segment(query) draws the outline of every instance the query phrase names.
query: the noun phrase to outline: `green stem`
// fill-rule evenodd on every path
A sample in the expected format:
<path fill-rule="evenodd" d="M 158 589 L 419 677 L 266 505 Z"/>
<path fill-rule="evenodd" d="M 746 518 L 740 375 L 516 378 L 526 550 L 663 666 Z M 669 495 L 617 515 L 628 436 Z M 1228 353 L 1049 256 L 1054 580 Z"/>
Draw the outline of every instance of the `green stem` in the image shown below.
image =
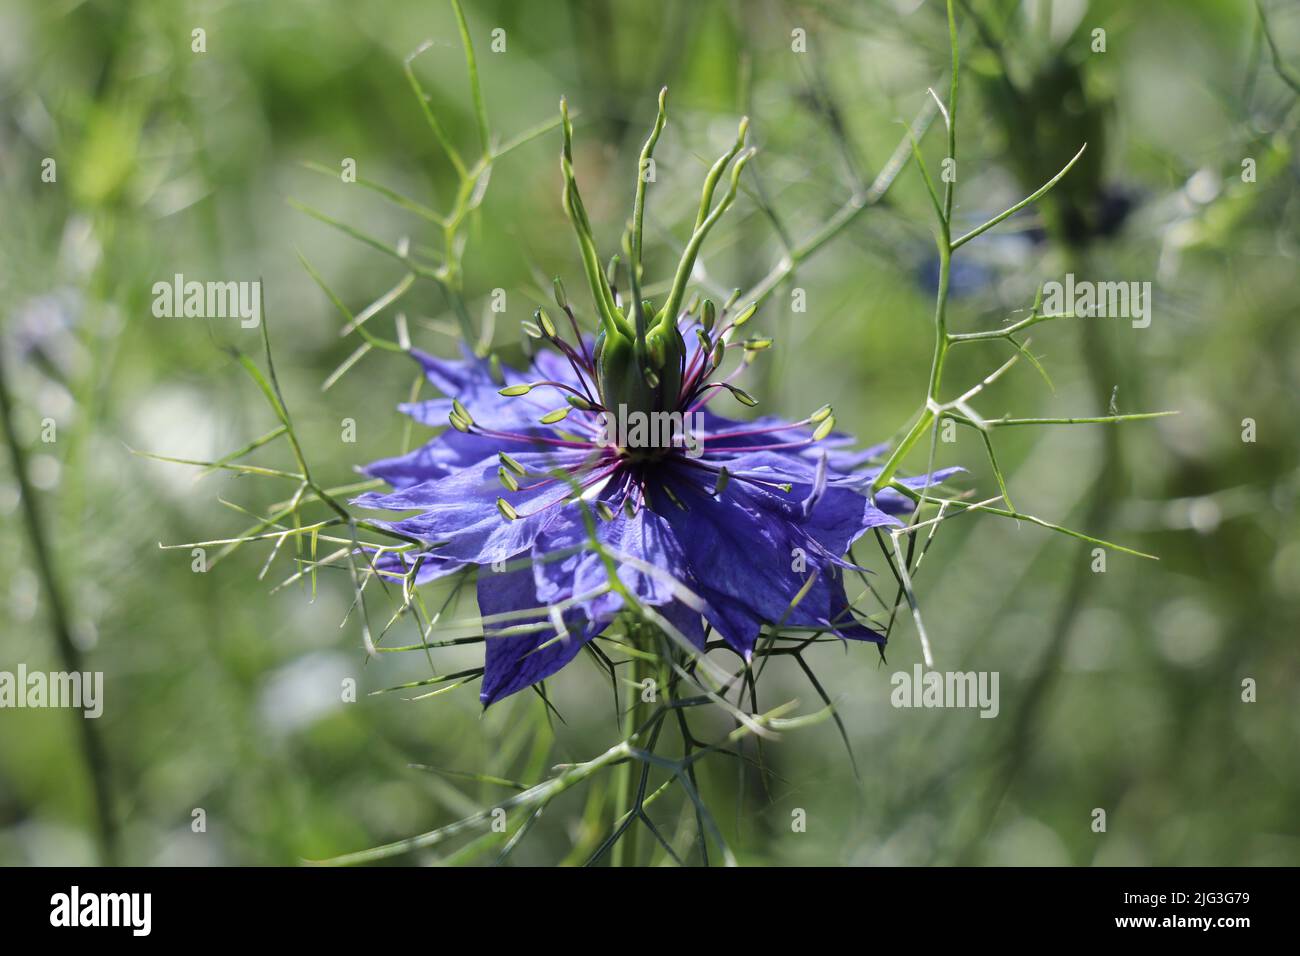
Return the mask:
<path fill-rule="evenodd" d="M 825 224 L 803 242 L 793 246 L 785 257 L 747 293 L 739 297 L 739 301 L 751 304 L 762 302 L 805 261 L 845 230 L 864 211 L 880 203 L 907 162 L 911 141 L 924 136 L 937 110 L 937 106 L 932 99 L 928 99 L 866 193 L 852 196 Z"/>
<path fill-rule="evenodd" d="M 0 420 L 9 449 L 22 504 L 26 528 L 36 566 L 46 597 L 49 624 L 63 668 L 69 673 L 80 673 L 85 670 L 81 652 L 73 640 L 68 617 L 33 490 L 28 480 L 25 452 L 14 430 L 3 357 L 0 353 Z M 97 836 L 102 864 L 112 866 L 117 862 L 117 830 L 112 807 L 108 757 L 98 730 L 98 722 L 78 714 L 74 717 L 79 727 L 80 745 L 92 786 Z"/>
<path fill-rule="evenodd" d="M 630 682 L 627 686 L 627 739 L 630 745 L 635 742 L 637 733 L 650 717 L 655 704 L 643 701 L 642 681 L 648 676 L 652 676 L 649 664 L 638 655 L 631 657 L 629 678 Z M 636 810 L 640 786 L 640 771 L 634 761 L 629 760 L 620 767 L 616 791 L 619 795 L 614 820 L 615 827 Z M 614 866 L 639 866 L 639 838 L 640 821 L 633 819 L 611 853 Z M 638 648 L 644 645 L 645 627 L 629 622 L 628 638 Z"/>
<path fill-rule="evenodd" d="M 893 450 L 871 487 L 873 493 L 878 492 L 889 484 L 907 454 L 933 423 L 943 369 L 951 340 L 946 324 L 946 311 L 950 279 L 952 250 L 949 223 L 940 218 L 940 233 L 938 238 L 939 264 L 939 280 L 934 319 L 935 331 L 935 344 L 927 392 L 927 402 L 914 425 L 904 438 Z"/>

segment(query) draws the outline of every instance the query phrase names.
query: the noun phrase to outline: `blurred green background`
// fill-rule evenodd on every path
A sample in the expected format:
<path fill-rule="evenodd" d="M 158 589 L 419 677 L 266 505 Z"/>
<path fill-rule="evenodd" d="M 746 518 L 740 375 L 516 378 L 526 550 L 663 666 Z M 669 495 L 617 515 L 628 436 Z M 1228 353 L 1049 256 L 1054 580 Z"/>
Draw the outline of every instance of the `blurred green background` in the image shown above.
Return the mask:
<path fill-rule="evenodd" d="M 1054 389 L 1024 361 L 978 400 L 985 416 L 1071 416 L 1177 408 L 1180 416 L 1119 426 L 1000 429 L 997 450 L 1019 509 L 1159 555 L 1159 563 L 1112 553 L 1098 574 L 1088 545 L 1026 524 L 975 514 L 943 524 L 915 581 L 939 669 L 1000 672 L 1001 714 L 891 708 L 889 675 L 921 659 L 914 625 L 900 619 L 883 665 L 869 647 L 820 646 L 807 657 L 839 709 L 862 774 L 858 783 L 832 723 L 793 732 L 763 750 L 772 780 L 718 756 L 701 769 L 705 794 L 743 864 L 1300 864 L 1300 538 L 1296 537 L 1300 168 L 1296 151 L 1300 6 L 1266 0 L 1272 44 L 1245 0 L 971 2 L 958 4 L 963 55 L 956 221 L 971 227 L 1035 189 L 1088 140 L 1086 159 L 1041 211 L 1017 217 L 959 252 L 950 321 L 956 330 L 995 329 L 1051 278 L 1152 281 L 1156 293 L 1149 328 L 1106 319 L 1040 325 L 1030 337 Z M 256 354 L 260 338 L 232 321 L 154 318 L 151 285 L 171 278 L 263 280 L 278 374 L 315 472 L 327 485 L 354 481 L 353 466 L 400 452 L 414 368 L 400 355 L 371 353 L 324 395 L 320 383 L 357 345 L 339 337 L 340 317 L 296 260 L 299 249 L 355 312 L 399 280 L 402 265 L 288 206 L 291 196 L 386 241 L 438 246 L 441 230 L 364 189 L 303 167 L 355 159 L 359 175 L 445 209 L 457 182 L 402 73 L 403 58 L 430 40 L 414 67 L 452 141 L 471 159 L 480 151 L 455 18 L 445 2 L 6 1 L 0 8 L 0 333 L 17 429 L 84 665 L 106 675 L 102 736 L 117 861 L 141 864 L 295 864 L 426 831 L 500 799 L 500 789 L 409 764 L 533 779 L 550 764 L 592 757 L 617 740 L 608 681 L 582 657 L 547 685 L 563 724 L 527 692 L 480 713 L 476 685 L 420 702 L 367 693 L 431 673 L 422 654 L 365 655 L 345 573 L 270 593 L 293 569 L 289 547 L 260 581 L 266 546 L 246 546 L 205 574 L 192 572 L 190 551 L 157 547 L 235 535 L 255 513 L 288 495 L 290 485 L 149 461 L 127 449 L 211 460 L 271 429 L 274 416 L 224 346 Z M 712 288 L 751 287 L 782 256 L 781 233 L 801 241 L 875 177 L 934 88 L 946 91 L 948 47 L 942 3 L 912 0 L 857 2 L 466 2 L 492 130 L 501 142 L 554 117 L 561 94 L 577 109 L 577 170 L 604 255 L 614 252 L 631 204 L 636 157 L 664 83 L 671 101 L 647 218 L 648 271 L 661 274 L 684 241 L 704 171 L 748 113 L 758 151 L 737 204 L 706 247 L 704 265 Z M 746 383 L 767 412 L 799 417 L 825 401 L 865 444 L 894 438 L 923 400 L 933 338 L 933 215 L 914 165 L 777 291 L 754 322 L 778 341 Z M 464 232 L 464 294 L 475 323 L 484 321 L 493 288 L 507 291 L 495 338 L 508 360 L 547 277 L 560 274 L 585 312 L 576 249 L 560 204 L 559 133 L 554 130 L 503 157 Z M 63 710 L 0 710 L 0 864 L 92 863 L 104 859 L 76 715 Z M 8 460 L 0 470 L 0 670 L 62 668 Z M 559 799 L 510 859 L 517 864 L 577 859 L 601 837 L 583 811 L 602 783 Z M 455 322 L 439 288 L 421 281 L 401 303 L 418 346 L 453 355 Z M 939 460 L 971 469 L 955 486 L 981 499 L 997 492 L 978 434 L 961 429 Z M 1012 354 L 1004 343 L 960 349 L 946 372 L 949 389 L 972 385 Z M 778 660 L 765 672 L 760 701 L 820 706 L 799 668 Z M 692 825 L 676 795 L 654 811 L 665 830 Z M 439 653 L 440 671 L 477 665 L 481 647 Z M 935 176 L 945 150 L 937 124 L 922 147 Z M 291 463 L 280 446 L 252 459 L 276 467 Z M 340 700 L 346 677 L 358 680 L 358 702 Z M 1107 810 L 1106 833 L 1093 832 L 1093 808 Z M 792 831 L 793 809 L 807 811 L 807 832 Z M 356 420 L 356 443 L 340 440 L 345 418 Z M 391 336 L 393 308 L 372 321 Z M 437 862 L 456 845 L 411 858 Z"/>

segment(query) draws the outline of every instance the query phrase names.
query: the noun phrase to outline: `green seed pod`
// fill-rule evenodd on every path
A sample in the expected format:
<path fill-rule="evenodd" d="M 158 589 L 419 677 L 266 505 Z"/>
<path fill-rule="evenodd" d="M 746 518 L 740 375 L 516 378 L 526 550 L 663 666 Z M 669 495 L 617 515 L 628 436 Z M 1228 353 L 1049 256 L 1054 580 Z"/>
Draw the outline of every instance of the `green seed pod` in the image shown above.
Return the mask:
<path fill-rule="evenodd" d="M 647 333 L 647 350 L 651 358 L 651 362 L 660 379 L 658 403 L 645 411 L 674 411 L 682 383 L 686 348 L 684 340 L 675 323 L 670 320 L 657 325 Z"/>
<path fill-rule="evenodd" d="M 647 352 L 651 367 L 657 370 L 663 368 L 665 359 L 665 347 L 662 335 L 652 333 L 647 336 Z"/>
<path fill-rule="evenodd" d="M 608 334 L 602 331 L 597 340 L 597 372 L 602 404 L 613 412 L 622 406 L 628 411 L 652 411 L 654 396 L 652 388 L 646 383 L 643 372 L 637 360 L 635 341 L 619 332 Z"/>

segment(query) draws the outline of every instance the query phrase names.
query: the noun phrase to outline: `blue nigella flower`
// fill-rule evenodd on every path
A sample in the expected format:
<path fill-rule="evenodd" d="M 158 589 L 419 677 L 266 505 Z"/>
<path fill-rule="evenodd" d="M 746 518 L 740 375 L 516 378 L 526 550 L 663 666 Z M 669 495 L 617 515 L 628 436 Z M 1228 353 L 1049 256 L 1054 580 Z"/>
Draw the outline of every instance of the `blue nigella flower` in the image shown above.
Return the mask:
<path fill-rule="evenodd" d="M 419 557 L 418 584 L 476 566 L 479 611 L 495 621 L 488 626 L 481 700 L 488 705 L 555 673 L 628 607 L 627 594 L 697 648 L 704 649 L 707 625 L 748 660 L 764 625 L 811 629 L 883 644 L 884 636 L 857 619 L 845 592 L 848 547 L 873 527 L 895 525 L 912 502 L 895 491 L 866 495 L 876 471 L 867 465 L 882 449 L 852 450 L 853 438 L 836 431 L 829 406 L 796 423 L 765 417 L 747 423 L 722 417 L 708 405 L 726 391 L 748 406 L 755 401 L 731 382 L 771 340 L 740 340 L 738 333 L 755 309 L 681 308 L 681 295 L 704 233 L 734 198 L 742 157 L 734 168 L 729 194 L 711 209 L 713 187 L 744 141 L 719 160 L 706 183 L 699 221 L 669 298 L 659 310 L 639 297 L 640 220 L 645 182 L 639 179 L 630 268 L 633 288 L 631 315 L 598 264 L 570 162 L 571 129 L 565 114 L 565 202 L 575 226 L 602 331 L 596 339 L 583 336 L 559 280 L 556 298 L 574 333 L 569 342 L 541 309 L 530 331 L 552 347 L 538 352 L 526 373 L 471 354 L 451 361 L 412 351 L 442 397 L 401 407 L 421 424 L 454 426 L 406 456 L 375 462 L 362 470 L 391 484 L 392 492 L 364 494 L 353 502 L 362 507 L 415 513 L 385 525 L 429 548 L 390 559 L 401 569 Z M 611 588 L 606 557 L 588 547 L 593 533 L 617 567 L 619 587 Z M 662 97 L 659 121 L 642 156 L 648 157 L 663 123 Z M 910 485 L 936 483 L 947 472 L 908 481 Z M 744 358 L 727 374 L 721 368 L 738 354 Z"/>

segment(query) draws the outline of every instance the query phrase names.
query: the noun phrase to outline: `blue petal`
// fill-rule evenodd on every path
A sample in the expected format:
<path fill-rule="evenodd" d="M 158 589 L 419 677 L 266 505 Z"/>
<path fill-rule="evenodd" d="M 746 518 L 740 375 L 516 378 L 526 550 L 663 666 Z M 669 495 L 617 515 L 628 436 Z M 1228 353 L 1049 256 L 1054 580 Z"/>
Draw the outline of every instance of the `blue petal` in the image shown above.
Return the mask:
<path fill-rule="evenodd" d="M 499 439 L 464 433 L 451 428 L 419 448 L 404 455 L 377 461 L 363 467 L 361 471 L 368 476 L 381 478 L 396 489 L 402 489 L 418 483 L 444 477 L 485 460 L 497 453 L 504 443 Z"/>
<path fill-rule="evenodd" d="M 754 478 L 771 483 L 789 483 L 790 491 L 751 484 L 744 485 L 746 493 L 767 511 L 797 524 L 832 556 L 837 558 L 847 552 L 852 543 L 872 527 L 898 524 L 897 520 L 884 510 L 875 506 L 856 489 L 857 483 L 845 476 L 831 476 L 828 468 L 825 487 L 816 495 L 819 468 L 816 462 L 767 451 L 738 455 L 728 460 L 726 466 L 733 475 Z M 806 511 L 805 504 L 811 500 L 815 505 Z M 709 464 L 717 463 L 710 457 Z"/>
<path fill-rule="evenodd" d="M 485 664 L 480 700 L 486 706 L 544 679 L 565 666 L 598 631 L 576 616 L 565 615 L 566 636 L 559 637 L 543 608 L 539 612 L 485 626 Z M 480 568 L 477 585 L 480 613 L 486 617 L 538 608 L 531 568 L 526 568 L 496 572 Z M 498 636 L 510 629 L 534 623 L 545 623 L 546 627 L 520 634 Z"/>
<path fill-rule="evenodd" d="M 551 387 L 540 387 L 523 396 L 504 397 L 499 394 L 500 387 L 527 383 L 540 377 L 559 381 L 577 387 L 578 378 L 566 359 L 548 351 L 540 353 L 534 362 L 538 375 L 526 374 L 503 364 L 499 368 L 500 380 L 494 379 L 490 361 L 474 356 L 470 350 L 462 347 L 465 358 L 461 360 L 441 359 L 416 350 L 411 353 L 424 368 L 427 378 L 445 397 L 403 404 L 398 408 L 421 423 L 434 427 L 446 426 L 452 398 L 459 400 L 477 424 L 496 430 L 518 431 L 525 428 L 536 428 L 539 417 L 564 404 L 564 392 Z M 581 421 L 576 416 L 571 426 Z"/>
<path fill-rule="evenodd" d="M 750 655 L 761 623 L 777 623 L 851 631 L 855 622 L 844 614 L 847 605 L 834 556 L 791 516 L 800 514 L 799 498 L 784 500 L 746 483 L 733 480 L 718 498 L 702 490 L 698 482 L 684 477 L 681 469 L 667 480 L 669 485 L 687 510 L 680 508 L 665 494 L 654 495 L 654 506 L 672 528 L 696 579 L 702 582 L 702 596 L 710 603 L 704 614 L 739 653 Z M 814 515 L 834 496 L 837 489 L 829 489 Z M 865 529 L 850 529 L 834 532 L 841 539 Z M 809 588 L 791 607 L 805 585 Z"/>
<path fill-rule="evenodd" d="M 457 572 L 469 566 L 467 562 L 445 558 L 435 551 L 413 552 L 396 552 L 386 551 L 373 560 L 375 567 L 382 572 L 397 575 L 406 575 L 418 559 L 422 559 L 413 583 L 418 586 Z"/>
<path fill-rule="evenodd" d="M 568 484 L 553 481 L 540 487 L 510 492 L 501 485 L 498 475 L 499 461 L 494 457 L 443 478 L 423 482 L 386 494 L 367 493 L 352 500 L 359 507 L 396 511 L 420 509 L 422 513 L 403 519 L 378 523 L 409 536 L 438 544 L 437 554 L 443 558 L 481 564 L 507 559 L 530 547 L 538 534 L 564 509 L 556 505 L 571 493 Z M 543 473 L 555 467 L 573 467 L 585 460 L 589 453 L 575 451 L 521 453 L 513 457 L 531 473 Z M 506 519 L 498 509 L 497 498 L 505 498 L 521 516 L 515 520 Z"/>
<path fill-rule="evenodd" d="M 666 609 L 661 612 L 698 646 L 703 647 L 703 634 L 699 610 L 693 610 L 677 598 L 681 591 L 673 582 L 698 597 L 699 585 L 689 570 L 683 550 L 667 520 L 645 507 L 631 517 L 619 510 L 612 521 L 595 520 L 597 541 L 614 551 L 618 579 L 640 603 Z M 537 537 L 533 549 L 537 600 L 550 604 L 603 590 L 609 583 L 608 572 L 600 555 L 589 549 L 589 534 L 579 508 L 568 508 Z M 621 593 L 607 591 L 580 604 L 589 621 L 605 625 L 625 604 Z M 654 574 L 617 559 L 624 554 L 659 569 Z"/>

